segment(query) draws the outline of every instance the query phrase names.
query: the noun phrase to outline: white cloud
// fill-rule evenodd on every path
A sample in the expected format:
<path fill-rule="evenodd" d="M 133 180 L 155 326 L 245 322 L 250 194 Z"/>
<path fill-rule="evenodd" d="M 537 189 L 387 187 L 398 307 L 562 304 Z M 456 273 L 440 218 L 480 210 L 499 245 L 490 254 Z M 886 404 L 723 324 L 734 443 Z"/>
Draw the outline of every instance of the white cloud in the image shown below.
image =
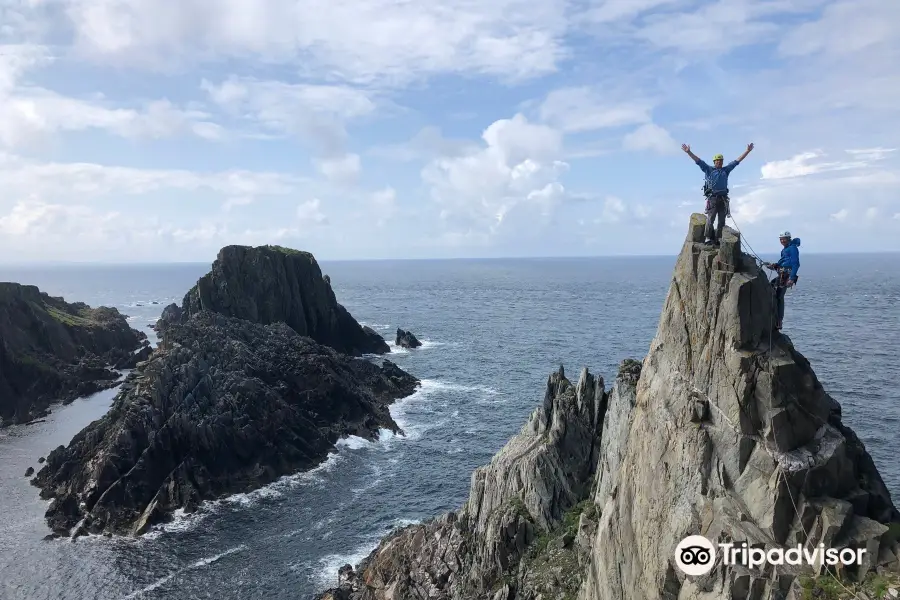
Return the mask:
<path fill-rule="evenodd" d="M 532 76 L 553 71 L 562 52 L 560 36 L 565 32 L 565 3 L 554 0 L 538 3 L 527 0 L 499 0 L 489 3 L 473 3 L 466 0 L 442 0 L 438 2 L 399 2 L 392 0 L 346 0 L 340 3 L 317 0 L 270 0 L 254 3 L 238 0 L 223 0 L 211 6 L 207 0 L 185 0 L 163 6 L 152 0 L 138 0 L 97 3 L 90 0 L 63 0 L 81 52 L 96 61 L 150 65 L 159 68 L 224 59 L 255 59 L 265 63 L 293 64 L 354 81 L 403 82 L 435 73 L 481 73 L 508 78 Z"/>
<path fill-rule="evenodd" d="M 873 220 L 877 219 L 879 215 L 879 211 L 878 207 L 869 207 L 865 213 L 865 217 L 869 220 Z"/>
<path fill-rule="evenodd" d="M 631 151 L 652 151 L 664 155 L 671 155 L 676 153 L 679 148 L 679 146 L 671 136 L 667 130 L 653 123 L 647 123 L 625 136 L 623 140 L 623 149 Z"/>
<path fill-rule="evenodd" d="M 826 5 L 818 20 L 805 22 L 792 29 L 780 42 L 778 49 L 783 56 L 806 56 L 816 54 L 844 55 L 864 51 L 872 50 L 874 46 L 891 41 L 896 42 L 897 26 L 900 21 L 900 8 L 896 3 L 877 0 L 840 0 Z M 837 39 L 841 40 L 839 44 L 833 43 Z"/>
<path fill-rule="evenodd" d="M 608 95 L 587 87 L 557 89 L 549 93 L 541 105 L 539 111 L 541 120 L 566 132 L 582 132 L 645 123 L 650 121 L 650 102 L 633 99 L 619 103 L 611 103 L 604 98 Z"/>
<path fill-rule="evenodd" d="M 397 202 L 396 191 L 393 187 L 388 187 L 371 194 L 371 203 L 375 217 L 377 226 L 382 227 L 397 213 Z"/>
<path fill-rule="evenodd" d="M 845 221 L 851 212 L 847 208 L 843 208 L 838 211 L 830 215 L 830 218 L 835 221 Z"/>
<path fill-rule="evenodd" d="M 762 179 L 781 179 L 799 177 L 832 171 L 837 171 L 864 168 L 869 164 L 866 160 L 838 161 L 813 163 L 809 161 L 826 156 L 820 151 L 810 151 L 796 155 L 790 159 L 765 163 L 761 168 Z"/>
<path fill-rule="evenodd" d="M 277 135 L 299 135 L 310 139 L 322 153 L 329 156 L 342 153 L 346 136 L 346 123 L 373 114 L 377 105 L 368 92 L 353 87 L 333 85 L 290 84 L 279 81 L 260 81 L 255 79 L 232 76 L 218 84 L 204 79 L 200 84 L 211 100 L 233 116 L 249 122 L 255 127 Z"/>
<path fill-rule="evenodd" d="M 0 145 L 11 147 L 27 145 L 44 136 L 66 131 L 103 130 L 122 137 L 159 139 L 184 134 L 191 134 L 210 140 L 218 140 L 224 136 L 220 126 L 209 121 L 210 115 L 201 111 L 181 109 L 167 100 L 152 101 L 139 108 L 119 108 L 108 106 L 102 101 L 90 101 L 70 98 L 39 88 L 18 87 L 5 93 L 0 87 L 0 102 L 3 106 L 0 116 Z"/>
<path fill-rule="evenodd" d="M 361 163 L 359 155 L 351 153 L 337 158 L 317 160 L 314 161 L 316 168 L 327 178 L 332 181 L 337 183 L 348 184 L 355 183 L 359 178 L 361 171 Z"/>
<path fill-rule="evenodd" d="M 309 180 L 294 175 L 270 172 L 255 172 L 240 170 L 206 173 L 172 169 L 142 169 L 86 163 L 42 163 L 25 160 L 0 153 L 0 184 L 7 194 L 26 194 L 70 196 L 77 195 L 96 198 L 113 194 L 136 195 L 167 189 L 194 191 L 204 189 L 235 198 L 239 197 L 290 194 Z"/>
<path fill-rule="evenodd" d="M 328 223 L 327 217 L 321 210 L 321 201 L 317 197 L 300 204 L 297 209 L 297 217 L 300 223 L 305 226 L 309 226 L 324 225 Z"/>
<path fill-rule="evenodd" d="M 626 21 L 645 13 L 650 10 L 678 3 L 680 0 L 601 0 L 590 3 L 592 4 L 582 17 L 592 25 Z"/>
<path fill-rule="evenodd" d="M 456 157 L 477 150 L 478 146 L 469 140 L 445 138 L 439 128 L 432 126 L 427 126 L 418 131 L 412 138 L 405 142 L 376 147 L 369 151 L 370 155 L 402 162 L 409 162 L 433 159 L 439 157 Z"/>
<path fill-rule="evenodd" d="M 754 224 L 770 220 L 781 219 L 790 215 L 791 211 L 786 204 L 782 203 L 780 198 L 773 198 L 773 190 L 769 188 L 759 188 L 740 195 L 735 195 L 731 201 L 731 212 L 735 222 L 739 226 L 745 223 Z"/>
<path fill-rule="evenodd" d="M 546 215 L 565 193 L 557 178 L 568 168 L 567 164 L 557 159 L 561 151 L 562 139 L 560 132 L 546 126 L 531 123 L 520 114 L 510 119 L 498 120 L 485 129 L 482 138 L 486 145 L 478 150 L 456 158 L 443 158 L 432 161 L 422 172 L 422 178 L 431 188 L 431 194 L 441 208 L 442 217 L 464 228 L 477 227 L 496 231 L 513 209 L 525 203 L 539 206 Z"/>
<path fill-rule="evenodd" d="M 239 196 L 227 199 L 223 205 L 223 210 L 227 212 L 231 211 L 234 207 L 245 206 L 254 203 L 254 198 L 251 196 Z"/>
<path fill-rule="evenodd" d="M 777 40 L 785 26 L 783 18 L 805 13 L 817 7 L 819 0 L 800 0 L 765 2 L 758 2 L 754 0 L 717 0 L 719 1 L 691 5 L 694 9 L 679 11 L 661 11 L 647 16 L 640 21 L 635 32 L 636 37 L 648 44 L 663 49 L 693 54 L 712 53 L 723 54 L 732 49 L 748 45 L 756 45 Z"/>
<path fill-rule="evenodd" d="M 860 160 L 868 162 L 885 159 L 890 157 L 892 152 L 896 152 L 897 149 L 893 148 L 885 148 L 877 147 L 879 148 L 857 149 L 849 149 L 845 151 Z"/>
<path fill-rule="evenodd" d="M 626 213 L 626 207 L 624 202 L 619 198 L 610 196 L 605 199 L 601 215 L 595 221 L 599 223 L 618 223 Z"/>
<path fill-rule="evenodd" d="M 114 212 L 99 214 L 89 207 L 81 205 L 71 205 L 51 204 L 35 199 L 17 202 L 9 213 L 0 218 L 0 232 L 7 236 L 28 237 L 35 239 L 72 237 L 74 241 L 87 235 L 102 235 L 108 224 L 116 220 L 119 215 Z"/>

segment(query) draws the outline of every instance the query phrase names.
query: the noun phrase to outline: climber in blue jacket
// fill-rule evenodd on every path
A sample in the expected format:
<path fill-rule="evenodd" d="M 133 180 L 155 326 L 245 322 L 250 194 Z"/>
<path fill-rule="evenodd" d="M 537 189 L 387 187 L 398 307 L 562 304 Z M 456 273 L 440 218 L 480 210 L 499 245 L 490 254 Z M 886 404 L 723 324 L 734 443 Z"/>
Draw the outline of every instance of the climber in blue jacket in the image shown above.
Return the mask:
<path fill-rule="evenodd" d="M 797 283 L 799 266 L 799 253 L 800 239 L 791 237 L 790 232 L 785 231 L 778 237 L 783 248 L 778 263 L 771 263 L 766 266 L 772 270 L 778 270 L 779 274 L 771 281 L 776 291 L 777 314 L 776 329 L 781 331 L 784 314 L 784 299 L 787 288 L 791 287 Z"/>

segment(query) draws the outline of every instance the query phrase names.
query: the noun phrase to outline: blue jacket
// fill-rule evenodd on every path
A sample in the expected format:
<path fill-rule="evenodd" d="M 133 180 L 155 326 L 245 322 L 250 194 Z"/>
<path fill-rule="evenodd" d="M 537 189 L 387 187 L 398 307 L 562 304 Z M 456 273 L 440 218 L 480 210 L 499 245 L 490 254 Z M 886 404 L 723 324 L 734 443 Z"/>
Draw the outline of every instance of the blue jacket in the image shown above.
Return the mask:
<path fill-rule="evenodd" d="M 790 279 L 797 282 L 797 274 L 800 265 L 799 256 L 799 247 L 801 242 L 799 238 L 793 238 L 787 247 L 783 247 L 779 261 L 775 264 L 779 267 L 785 267 L 790 269 Z"/>
<path fill-rule="evenodd" d="M 706 175 L 705 179 L 710 191 L 716 194 L 723 194 L 727 192 L 728 186 L 728 177 L 732 170 L 741 163 L 735 160 L 726 165 L 721 168 L 710 167 L 704 160 L 698 159 L 696 163 Z"/>

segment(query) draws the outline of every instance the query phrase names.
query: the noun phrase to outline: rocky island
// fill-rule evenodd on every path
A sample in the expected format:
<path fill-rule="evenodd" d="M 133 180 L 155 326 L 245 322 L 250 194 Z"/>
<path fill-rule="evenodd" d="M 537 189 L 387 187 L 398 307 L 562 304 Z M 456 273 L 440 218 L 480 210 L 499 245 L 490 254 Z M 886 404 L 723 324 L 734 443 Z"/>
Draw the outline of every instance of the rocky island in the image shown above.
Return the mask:
<path fill-rule="evenodd" d="M 139 535 L 177 510 L 193 511 L 204 501 L 255 489 L 284 475 L 312 468 L 323 461 L 339 439 L 350 434 L 373 440 L 381 428 L 400 432 L 387 407 L 395 400 L 413 393 L 420 382 L 386 359 L 380 364 L 348 355 L 378 352 L 388 347 L 380 335 L 359 325 L 340 304 L 311 254 L 275 247 L 223 247 L 211 269 L 186 296 L 182 306 L 167 306 L 159 324 L 160 346 L 127 377 L 109 412 L 76 435 L 68 446 L 55 449 L 32 482 L 41 488 L 41 497 L 53 500 L 45 515 L 55 534 L 113 533 Z"/>
<path fill-rule="evenodd" d="M 417 348 L 422 346 L 422 342 L 410 331 L 406 331 L 398 327 L 395 338 L 395 344 L 399 347 L 411 349 Z"/>
<path fill-rule="evenodd" d="M 340 569 L 340 586 L 322 593 L 319 600 L 575 600 L 793 600 L 849 597 L 869 582 L 866 598 L 873 598 L 900 574 L 900 516 L 869 454 L 853 431 L 841 422 L 841 406 L 825 392 L 809 364 L 787 336 L 772 332 L 772 292 L 764 273 L 752 259 L 741 252 L 739 234 L 727 228 L 719 250 L 701 245 L 705 216 L 693 215 L 672 279 L 655 338 L 643 362 L 625 361 L 609 390 L 602 379 L 584 370 L 574 384 L 561 368 L 549 377 L 544 400 L 520 431 L 486 465 L 473 472 L 468 500 L 459 510 L 392 532 L 361 564 Z M 688 577 L 675 564 L 675 548 L 688 534 L 768 550 L 798 546 L 866 549 L 863 564 L 839 571 L 840 581 L 820 567 L 784 566 L 753 569 L 724 564 L 720 555 L 706 575 Z"/>
<path fill-rule="evenodd" d="M 68 303 L 62 298 L 51 297 L 34 286 L 0 281 L 0 426 L 16 423 L 24 423 L 47 414 L 52 403 L 61 401 L 65 403 L 116 385 L 120 375 L 114 368 L 132 368 L 137 361 L 149 355 L 150 348 L 144 333 L 132 329 L 117 309 L 104 307 L 92 308 L 82 303 Z"/>

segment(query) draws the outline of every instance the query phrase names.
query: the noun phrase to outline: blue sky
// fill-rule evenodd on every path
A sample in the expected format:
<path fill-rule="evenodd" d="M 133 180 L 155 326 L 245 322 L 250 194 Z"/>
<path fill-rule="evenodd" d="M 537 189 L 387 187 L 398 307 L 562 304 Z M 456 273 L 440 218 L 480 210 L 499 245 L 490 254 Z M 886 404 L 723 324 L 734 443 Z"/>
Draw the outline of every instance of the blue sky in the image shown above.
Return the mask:
<path fill-rule="evenodd" d="M 495 0 L 489 3 L 472 0 L 0 0 L 0 261 L 208 261 L 223 245 L 275 243 L 313 251 L 320 259 L 675 254 L 684 238 L 689 213 L 702 209 L 702 173 L 679 149 L 683 142 L 707 160 L 718 151 L 733 159 L 753 141 L 757 148 L 731 176 L 732 214 L 756 249 L 777 250 L 777 232 L 790 228 L 808 252 L 900 251 L 900 3 L 883 0 Z"/>

